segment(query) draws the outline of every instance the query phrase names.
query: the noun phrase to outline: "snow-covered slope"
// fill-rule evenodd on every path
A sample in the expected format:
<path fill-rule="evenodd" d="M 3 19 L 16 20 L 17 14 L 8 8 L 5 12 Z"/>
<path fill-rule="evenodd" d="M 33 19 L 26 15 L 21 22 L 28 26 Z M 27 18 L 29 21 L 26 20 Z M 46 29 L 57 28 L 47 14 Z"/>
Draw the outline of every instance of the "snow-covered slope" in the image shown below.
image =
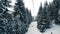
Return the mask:
<path fill-rule="evenodd" d="M 52 31 L 52 34 L 60 34 L 60 26 L 56 25 L 55 25 L 50 29 L 46 30 L 43 34 L 51 34 Z"/>
<path fill-rule="evenodd" d="M 41 34 L 37 28 L 37 22 L 35 21 L 36 22 L 32 22 L 29 27 L 27 32 L 25 33 L 28 34 Z"/>
<path fill-rule="evenodd" d="M 36 22 L 32 22 L 29 27 L 27 32 L 25 33 L 28 34 L 52 34 L 50 33 L 55 34 L 60 34 L 60 26 L 58 25 L 53 24 L 55 25 L 50 29 L 48 29 L 43 33 L 40 32 L 37 27 L 37 22 L 35 21 Z"/>

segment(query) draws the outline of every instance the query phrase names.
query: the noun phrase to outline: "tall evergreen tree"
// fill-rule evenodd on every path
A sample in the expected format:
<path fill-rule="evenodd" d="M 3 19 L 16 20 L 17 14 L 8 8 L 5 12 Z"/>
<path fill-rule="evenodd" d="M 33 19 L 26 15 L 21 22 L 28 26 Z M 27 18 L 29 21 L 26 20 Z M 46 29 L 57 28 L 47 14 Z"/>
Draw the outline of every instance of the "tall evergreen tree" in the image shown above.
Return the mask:
<path fill-rule="evenodd" d="M 60 13 L 59 15 L 60 11 L 60 0 L 53 0 L 53 2 L 48 5 L 47 2 L 45 3 L 43 8 L 41 10 L 41 5 L 40 7 L 37 18 L 38 18 L 37 23 L 38 21 L 38 25 L 37 26 L 40 31 L 41 32 L 43 32 L 47 29 L 52 27 L 49 25 L 53 24 L 52 21 L 53 23 L 53 19 L 54 21 L 55 19 L 54 24 L 59 25 L 60 25 Z M 41 25 L 42 24 L 44 25 Z"/>
<path fill-rule="evenodd" d="M 15 31 L 15 34 L 25 34 L 27 32 L 29 25 L 31 22 L 32 18 L 31 14 L 28 9 L 27 10 L 24 6 L 23 0 L 16 0 L 17 2 L 16 4 L 15 2 L 15 7 L 14 8 L 15 12 L 13 13 L 14 15 L 14 19 L 18 21 L 16 22 L 15 23 L 15 27 L 14 25 L 15 29 L 14 27 Z M 30 17 L 29 18 L 29 16 L 30 16 Z M 30 20 L 30 18 L 31 18 L 31 19 Z M 21 22 L 18 22 L 19 21 Z M 19 24 L 20 24 L 20 25 L 19 26 Z"/>
<path fill-rule="evenodd" d="M 0 34 L 8 34 L 7 31 L 8 33 L 7 26 L 10 27 L 8 26 L 9 22 L 8 23 L 9 19 L 11 19 L 11 14 L 8 13 L 9 10 L 5 7 L 11 6 L 9 5 L 10 1 L 6 0 L 1 0 L 0 3 Z"/>
<path fill-rule="evenodd" d="M 54 10 L 53 10 L 55 13 L 54 18 L 55 16 L 55 22 L 56 24 L 60 24 L 59 16 L 60 16 L 59 14 L 60 10 L 59 12 L 60 8 L 60 0 L 54 0 L 52 5 L 54 6 Z"/>
<path fill-rule="evenodd" d="M 41 4 L 38 14 L 38 21 L 37 19 L 38 24 L 37 27 L 40 31 L 41 32 L 45 32 L 46 29 L 50 28 L 50 18 L 48 10 L 48 6 L 49 6 L 47 2 L 43 5 L 45 6 L 43 8 Z"/>
<path fill-rule="evenodd" d="M 15 12 L 12 13 L 14 14 L 9 14 L 8 11 L 10 11 L 6 8 L 11 6 L 9 5 L 10 1 L 6 0 L 1 0 L 0 3 L 0 34 L 25 34 L 27 32 L 30 22 L 31 24 L 32 19 L 31 12 L 29 10 L 24 7 L 24 5 L 23 0 L 15 0 L 18 2 L 16 3 L 14 8 Z"/>

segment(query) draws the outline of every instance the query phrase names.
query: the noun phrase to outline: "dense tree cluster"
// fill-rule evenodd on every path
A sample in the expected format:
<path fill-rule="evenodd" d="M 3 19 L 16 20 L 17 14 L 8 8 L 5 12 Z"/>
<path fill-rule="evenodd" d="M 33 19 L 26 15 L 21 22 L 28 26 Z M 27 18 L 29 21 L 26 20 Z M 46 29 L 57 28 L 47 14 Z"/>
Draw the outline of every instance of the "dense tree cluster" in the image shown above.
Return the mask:
<path fill-rule="evenodd" d="M 24 6 L 23 0 L 17 0 L 17 2 L 14 10 L 16 11 L 13 13 L 15 18 L 16 16 L 18 20 L 19 19 L 20 22 L 21 20 L 21 24 L 22 24 L 20 28 L 19 29 L 21 28 L 20 32 L 18 33 L 23 34 L 26 32 L 27 32 L 27 30 L 29 26 L 30 22 L 31 24 L 32 18 L 31 13 L 28 9 L 27 10 Z M 17 30 L 16 32 L 18 32 Z M 19 23 L 19 22 L 18 21 L 18 23 Z M 17 23 L 17 25 L 18 25 L 18 24 Z M 16 28 L 17 28 L 17 27 L 16 26 Z"/>
<path fill-rule="evenodd" d="M 14 10 L 16 10 L 11 14 L 8 13 L 9 10 L 5 7 L 9 7 L 10 5 L 9 6 L 10 1 L 6 0 L 1 0 L 0 3 L 0 34 L 25 34 L 27 32 L 30 22 L 31 24 L 32 19 L 31 12 L 26 8 L 24 6 L 23 0 L 15 0 L 18 2 L 16 3 L 15 4 Z M 7 5 L 7 3 L 8 3 L 8 4 Z"/>
<path fill-rule="evenodd" d="M 37 25 L 38 23 L 37 28 L 41 31 L 39 32 L 43 32 L 42 33 L 46 31 L 46 29 L 52 28 L 51 27 L 52 22 L 53 24 L 53 20 L 56 25 L 60 25 L 60 0 L 53 0 L 53 2 L 48 4 L 46 1 L 43 8 L 41 3 L 41 5 L 39 9 L 38 15 L 37 18 L 37 23 L 38 21 Z"/>

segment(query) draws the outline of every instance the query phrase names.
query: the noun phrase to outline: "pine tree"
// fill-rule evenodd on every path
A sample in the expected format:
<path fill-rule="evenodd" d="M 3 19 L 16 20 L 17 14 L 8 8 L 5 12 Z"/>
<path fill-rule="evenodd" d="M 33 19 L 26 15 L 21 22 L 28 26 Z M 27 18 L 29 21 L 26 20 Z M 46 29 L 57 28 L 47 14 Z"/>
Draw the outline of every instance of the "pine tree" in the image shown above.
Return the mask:
<path fill-rule="evenodd" d="M 31 22 L 32 18 L 31 14 L 28 9 L 27 10 L 24 6 L 23 0 L 16 0 L 17 2 L 16 4 L 15 2 L 15 7 L 14 8 L 15 12 L 13 13 L 14 17 L 15 21 L 16 19 L 15 25 L 13 29 L 15 29 L 15 34 L 25 34 L 27 32 L 29 25 Z M 30 16 L 30 17 L 29 18 L 29 16 Z M 30 20 L 30 18 L 31 18 L 31 19 Z M 19 21 L 20 21 L 20 22 L 19 23 Z M 20 25 L 19 26 L 19 24 L 20 24 Z"/>
<path fill-rule="evenodd" d="M 38 20 L 37 21 L 38 23 L 37 28 L 41 31 L 39 32 L 43 32 L 41 33 L 45 32 L 46 29 L 50 28 L 50 18 L 49 20 L 50 16 L 47 14 L 49 14 L 48 7 L 49 6 L 47 2 L 43 5 L 45 6 L 43 8 L 41 4 L 38 14 Z"/>
<path fill-rule="evenodd" d="M 11 19 L 11 15 L 9 14 L 8 13 L 9 10 L 5 7 L 8 7 L 10 2 L 7 0 L 1 0 L 0 3 L 0 34 L 7 34 L 8 29 L 7 31 L 7 29 L 8 19 Z M 8 3 L 8 4 L 7 5 L 7 3 Z"/>
<path fill-rule="evenodd" d="M 6 0 L 1 0 L 0 3 L 0 14 L 6 13 L 8 11 L 7 7 L 11 6 L 8 4 L 11 3 L 10 1 Z"/>
<path fill-rule="evenodd" d="M 15 2 L 15 7 L 14 8 L 15 12 L 12 13 L 14 14 L 10 14 L 8 13 L 9 11 L 7 7 L 10 7 L 9 3 L 11 2 L 7 0 L 1 0 L 0 3 L 0 34 L 25 34 L 27 32 L 30 22 L 31 24 L 32 19 L 31 12 L 29 10 L 24 7 L 24 5 L 23 0 L 16 0 L 17 2 L 16 4 Z"/>
<path fill-rule="evenodd" d="M 60 0 L 54 0 L 53 2 L 54 10 L 53 10 L 55 13 L 54 18 L 55 16 L 55 24 L 60 24 L 59 16 L 60 4 Z"/>
<path fill-rule="evenodd" d="M 59 4 L 60 0 L 53 0 L 53 2 L 48 5 L 47 2 L 45 3 L 43 9 L 42 6 L 40 6 L 37 18 L 38 18 L 37 22 L 38 22 L 37 28 L 41 31 L 39 32 L 43 32 L 47 29 L 51 28 L 51 26 L 49 25 L 54 24 L 52 23 L 54 19 L 55 21 L 53 22 L 57 25 L 60 25 L 60 13 L 59 15 L 60 11 L 60 2 Z"/>
<path fill-rule="evenodd" d="M 30 12 L 26 7 L 26 14 L 27 24 L 29 25 L 32 20 L 31 10 Z"/>

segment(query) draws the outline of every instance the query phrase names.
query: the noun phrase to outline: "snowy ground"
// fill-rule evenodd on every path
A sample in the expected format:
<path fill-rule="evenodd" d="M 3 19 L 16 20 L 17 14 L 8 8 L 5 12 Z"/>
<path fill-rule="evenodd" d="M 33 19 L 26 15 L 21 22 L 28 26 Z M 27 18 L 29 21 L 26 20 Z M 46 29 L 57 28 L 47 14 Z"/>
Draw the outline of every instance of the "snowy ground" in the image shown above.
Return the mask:
<path fill-rule="evenodd" d="M 29 27 L 28 32 L 25 34 L 41 34 L 37 28 L 37 22 L 35 21 L 36 22 L 32 22 Z"/>
<path fill-rule="evenodd" d="M 39 32 L 38 28 L 37 27 L 37 22 L 35 22 L 37 21 L 33 22 L 29 25 L 28 32 L 27 30 L 26 34 L 51 34 L 52 31 L 52 34 L 60 34 L 60 26 L 54 24 L 52 28 L 51 29 L 47 29 L 44 33 Z"/>
<path fill-rule="evenodd" d="M 51 29 L 45 30 L 47 31 L 42 34 L 51 34 L 52 31 L 52 34 L 60 34 L 60 26 L 56 25 L 54 25 Z"/>

